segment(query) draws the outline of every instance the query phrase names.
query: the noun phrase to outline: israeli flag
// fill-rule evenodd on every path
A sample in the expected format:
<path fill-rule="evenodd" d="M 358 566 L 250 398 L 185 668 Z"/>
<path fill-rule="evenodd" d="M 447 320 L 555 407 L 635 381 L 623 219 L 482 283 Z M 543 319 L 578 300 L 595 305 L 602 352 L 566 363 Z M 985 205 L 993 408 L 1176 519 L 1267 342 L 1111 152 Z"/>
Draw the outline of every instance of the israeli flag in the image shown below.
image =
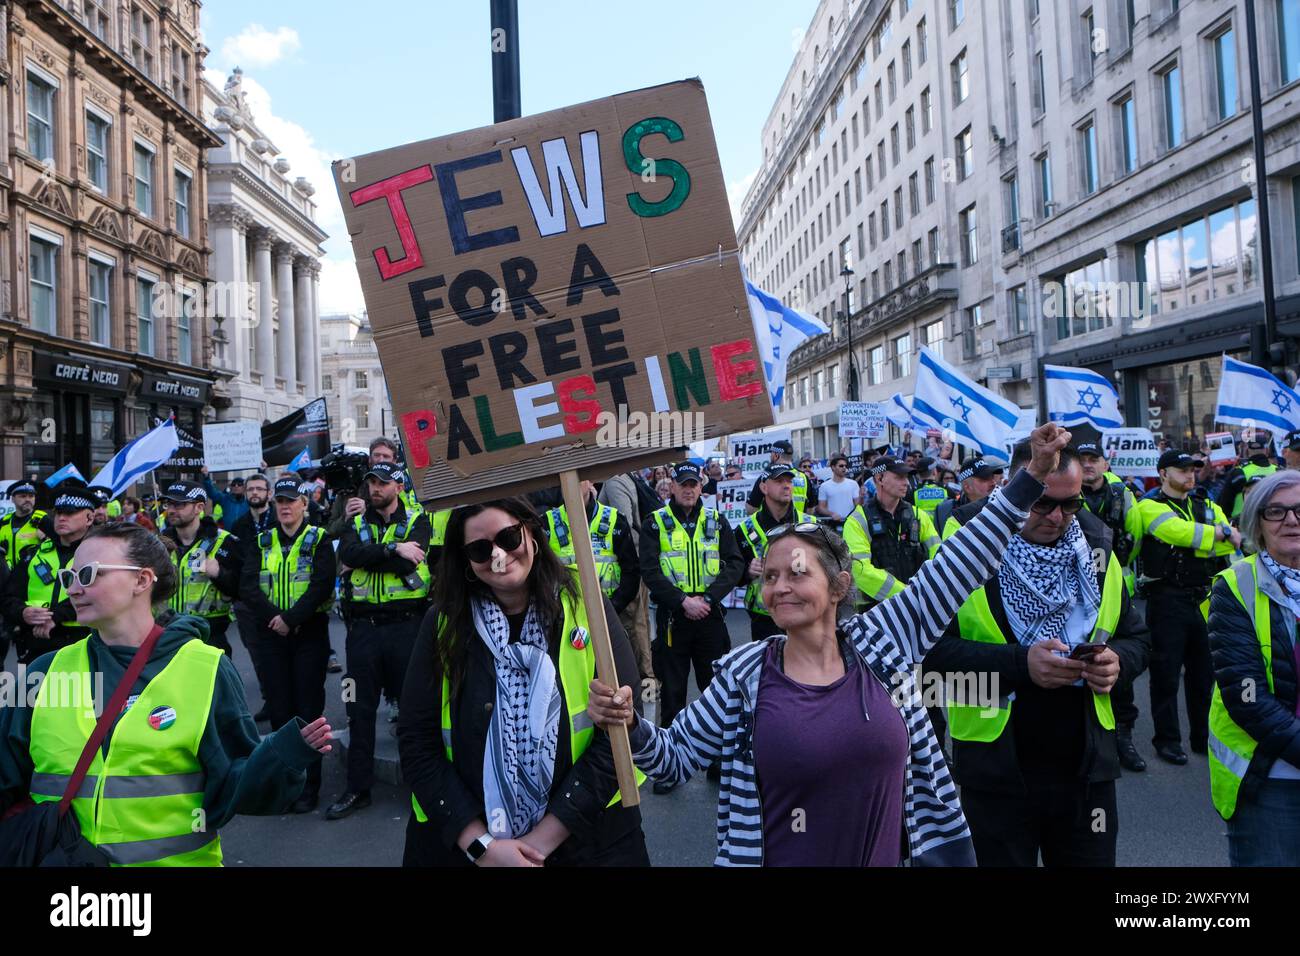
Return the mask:
<path fill-rule="evenodd" d="M 829 332 L 828 328 L 815 317 L 786 307 L 780 300 L 753 285 L 745 275 L 745 282 L 752 320 L 764 368 L 771 400 L 774 408 L 781 404 L 786 378 L 787 359 L 790 352 L 806 339 Z"/>
<path fill-rule="evenodd" d="M 293 472 L 300 472 L 304 469 L 314 467 L 311 459 L 308 446 L 304 446 L 303 450 L 287 465 L 286 471 Z"/>
<path fill-rule="evenodd" d="M 1300 428 L 1300 395 L 1265 369 L 1231 358 L 1224 354 L 1222 360 L 1223 364 L 1215 417 L 1218 422 L 1258 427 L 1269 431 L 1285 433 Z"/>
<path fill-rule="evenodd" d="M 1044 365 L 1044 371 L 1049 421 L 1060 422 L 1066 427 L 1090 421 L 1097 429 L 1120 428 L 1125 426 L 1118 407 L 1119 395 L 1112 383 L 1100 374 L 1085 368 Z"/>
<path fill-rule="evenodd" d="M 75 464 L 69 463 L 49 476 L 44 480 L 44 484 L 48 487 L 53 488 L 69 478 L 74 478 L 85 483 L 84 477 L 77 468 Z"/>
<path fill-rule="evenodd" d="M 118 496 L 133 483 L 165 463 L 181 447 L 174 420 L 170 418 L 147 433 L 134 439 L 118 452 L 110 462 L 97 474 L 89 484 L 109 488 L 113 497 Z"/>
<path fill-rule="evenodd" d="M 888 421 L 900 429 L 906 431 L 911 430 L 913 425 L 912 407 L 910 401 L 897 391 L 888 402 L 883 403 L 884 414 Z"/>
<path fill-rule="evenodd" d="M 1018 422 L 1021 410 L 1018 405 L 982 387 L 950 365 L 926 346 L 921 346 L 912 405 L 912 417 L 920 424 L 946 431 L 951 429 L 958 443 L 974 448 L 984 455 L 1001 459 L 1005 456 L 1005 441 Z"/>

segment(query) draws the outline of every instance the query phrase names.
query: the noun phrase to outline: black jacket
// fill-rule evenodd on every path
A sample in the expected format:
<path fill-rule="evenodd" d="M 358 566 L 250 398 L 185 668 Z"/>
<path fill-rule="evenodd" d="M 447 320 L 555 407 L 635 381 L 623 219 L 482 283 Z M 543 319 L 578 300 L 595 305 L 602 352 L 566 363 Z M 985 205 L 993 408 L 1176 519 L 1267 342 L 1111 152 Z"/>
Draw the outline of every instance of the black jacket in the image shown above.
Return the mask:
<path fill-rule="evenodd" d="M 4 590 L 0 595 L 0 607 L 5 621 L 11 628 L 16 647 L 17 658 L 20 663 L 30 663 L 42 654 L 63 648 L 87 636 L 90 631 L 86 628 L 77 626 L 77 613 L 56 578 L 53 588 L 51 608 L 55 625 L 49 638 L 35 638 L 32 626 L 23 621 L 22 616 L 26 606 L 30 560 L 36 552 L 36 547 L 26 549 L 5 582 Z M 59 569 L 64 567 L 81 542 L 80 539 L 69 546 L 62 545 L 56 535 L 46 538 L 55 544 Z"/>
<path fill-rule="evenodd" d="M 390 573 L 405 577 L 417 570 L 414 563 L 396 554 L 390 554 L 386 546 L 378 541 L 362 542 L 354 522 L 346 526 L 339 538 L 338 565 L 381 573 Z M 428 514 L 422 511 L 414 518 L 404 540 L 417 544 L 425 552 L 427 561 L 432 530 Z M 368 613 L 405 613 L 413 608 L 423 611 L 425 602 L 404 601 L 397 602 L 398 608 L 366 602 L 352 602 L 351 597 L 351 585 L 345 577 L 344 592 L 350 605 L 362 607 Z M 375 528 L 386 529 L 388 525 L 403 522 L 406 518 L 406 510 L 400 499 L 389 521 L 385 520 L 381 514 L 372 507 L 368 507 L 363 517 L 365 522 Z"/>
<path fill-rule="evenodd" d="M 317 608 L 333 596 L 336 573 L 336 558 L 331 541 L 327 537 L 316 546 L 310 579 L 306 592 L 288 609 L 277 609 L 262 591 L 259 582 L 261 563 L 259 539 L 254 539 L 245 557 L 241 578 L 240 599 L 248 610 L 254 615 L 264 631 L 274 617 L 281 616 L 291 632 L 311 620 L 318 613 Z M 269 533 L 274 536 L 273 547 L 279 547 L 286 552 L 296 538 L 311 528 L 324 535 L 324 528 L 309 524 L 305 519 L 294 538 L 289 538 L 278 524 Z"/>
<path fill-rule="evenodd" d="M 996 574 L 985 585 L 990 609 L 1007 643 L 1000 644 L 975 642 L 961 638 L 956 618 L 924 660 L 924 669 L 952 674 L 995 675 L 998 694 L 1016 693 L 1018 701 L 1012 703 L 1008 726 L 997 740 L 988 744 L 953 740 L 954 776 L 962 787 L 1016 794 L 1024 793 L 1021 747 L 1059 746 L 1062 752 L 1077 755 L 1063 771 L 1081 784 L 1111 781 L 1121 776 L 1115 732 L 1103 729 L 1096 717 L 1091 691 L 1086 687 L 1068 687 L 1046 690 L 1033 683 L 1028 670 L 1028 649 L 1010 633 Z M 1131 605 L 1126 589 L 1121 588 L 1121 613 L 1114 633 L 1107 641 L 1120 660 L 1120 680 L 1130 680 L 1145 668 L 1150 650 L 1150 636 L 1145 622 Z M 1111 552 L 1111 537 L 1107 526 L 1085 510 L 1076 516 L 1089 547 L 1102 550 L 1101 567 L 1106 568 Z M 1057 731 L 1053 742 L 1053 726 L 1041 727 L 1042 720 L 1018 726 L 1026 710 L 1035 715 L 1050 715 Z M 1023 755 L 1034 764 L 1050 763 L 1051 754 L 1037 753 Z M 1098 574 L 1098 589 L 1105 587 L 1104 570 Z M 1070 736 L 1076 726 L 1082 734 L 1081 742 Z"/>
<path fill-rule="evenodd" d="M 1269 689 L 1263 658 L 1255 629 L 1245 609 L 1233 595 L 1225 580 L 1217 579 L 1212 587 L 1209 620 L 1209 642 L 1215 678 L 1225 707 L 1232 719 L 1258 743 L 1243 783 L 1239 799 L 1251 799 L 1277 758 L 1300 769 L 1300 719 L 1296 715 L 1297 684 L 1292 623 L 1295 617 L 1289 609 L 1273 600 L 1269 603 L 1272 652 L 1273 691 Z M 1243 688 L 1252 688 L 1253 694 L 1243 694 Z"/>
<path fill-rule="evenodd" d="M 397 731 L 402 774 L 429 820 L 423 825 L 413 819 L 408 829 L 407 865 L 467 866 L 471 863 L 455 843 L 463 829 L 476 818 L 484 822 L 483 763 L 496 688 L 496 662 L 486 644 L 474 635 L 468 644 L 468 667 L 460 688 L 452 702 L 452 762 L 447 759 L 441 734 L 442 668 L 435 637 L 437 610 L 432 608 L 422 621 L 407 670 Z M 548 865 L 648 865 L 638 808 L 606 807 L 618 788 L 608 736 L 600 729 L 575 766 L 571 758 L 569 720 L 561 714 L 549 809 L 572 834 L 548 859 Z M 607 600 L 606 617 L 620 685 L 637 686 L 636 660 L 620 621 Z M 550 635 L 550 656 L 558 663 L 560 626 L 555 624 Z"/>
<path fill-rule="evenodd" d="M 642 578 L 656 604 L 678 614 L 686 595 L 671 582 L 660 567 L 660 533 L 658 523 L 650 517 L 643 521 L 638 551 Z M 726 520 L 719 516 L 719 538 L 720 570 L 718 576 L 705 592 L 713 607 L 713 614 L 725 614 L 721 602 L 740 582 L 745 566 L 733 532 Z M 701 518 L 704 504 L 698 501 L 689 514 L 671 499 L 668 506 L 676 520 L 690 532 L 694 529 L 695 522 Z"/>
<path fill-rule="evenodd" d="M 232 535 L 238 539 L 242 553 L 241 560 L 246 561 L 248 557 L 248 549 L 257 547 L 256 542 L 258 534 L 276 526 L 277 522 L 275 511 L 273 505 L 269 504 L 264 511 L 260 520 L 256 518 L 250 509 L 234 523 L 230 530 Z"/>

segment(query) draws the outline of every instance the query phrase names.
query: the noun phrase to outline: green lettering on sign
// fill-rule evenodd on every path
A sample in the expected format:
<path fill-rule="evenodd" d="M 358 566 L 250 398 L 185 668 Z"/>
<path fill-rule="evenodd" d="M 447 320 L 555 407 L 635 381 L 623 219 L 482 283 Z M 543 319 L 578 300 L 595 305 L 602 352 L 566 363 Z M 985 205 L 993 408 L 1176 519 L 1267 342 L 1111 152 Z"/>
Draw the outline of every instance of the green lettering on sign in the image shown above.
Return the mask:
<path fill-rule="evenodd" d="M 497 451 L 517 445 L 523 444 L 523 437 L 520 431 L 510 432 L 498 436 L 495 431 L 495 426 L 491 417 L 489 401 L 486 396 L 481 395 L 474 398 L 476 415 L 483 438 L 485 447 L 489 451 Z"/>
<path fill-rule="evenodd" d="M 648 168 L 653 170 L 652 181 L 663 175 L 673 182 L 672 189 L 665 198 L 656 202 L 648 202 L 638 193 L 628 193 L 626 197 L 631 210 L 638 216 L 645 218 L 661 216 L 673 212 L 685 202 L 691 189 L 690 175 L 682 164 L 672 159 L 646 159 L 641 150 L 641 141 L 648 135 L 660 133 L 670 142 L 677 142 L 685 138 L 682 129 L 674 120 L 662 117 L 650 117 L 640 121 L 625 131 L 622 142 L 625 162 L 630 171 L 644 178 L 644 173 Z"/>
<path fill-rule="evenodd" d="M 692 396 L 700 406 L 708 406 L 711 401 L 699 348 L 693 348 L 688 352 L 690 364 L 689 369 L 683 359 L 681 353 L 669 353 L 667 358 L 676 402 L 678 409 L 684 411 L 689 409 Z"/>

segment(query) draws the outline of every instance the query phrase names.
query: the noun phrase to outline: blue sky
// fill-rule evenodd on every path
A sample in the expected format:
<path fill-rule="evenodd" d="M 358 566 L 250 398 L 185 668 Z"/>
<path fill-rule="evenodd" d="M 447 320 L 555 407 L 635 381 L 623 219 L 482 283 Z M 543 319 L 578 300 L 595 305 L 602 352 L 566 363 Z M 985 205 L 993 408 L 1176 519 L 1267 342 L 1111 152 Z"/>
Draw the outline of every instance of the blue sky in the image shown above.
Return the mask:
<path fill-rule="evenodd" d="M 332 233 L 322 280 L 323 310 L 361 308 L 360 293 L 327 165 L 330 158 L 367 152 L 491 123 L 492 115 L 488 0 L 372 0 L 366 3 L 325 0 L 208 0 L 202 11 L 203 38 L 212 51 L 206 61 L 219 87 L 232 66 L 243 67 L 255 119 L 294 167 L 291 175 L 304 175 L 316 185 L 322 226 Z M 610 0 L 520 0 L 522 100 L 525 115 L 619 92 L 693 76 L 704 80 L 728 188 L 740 194 L 761 161 L 760 131 L 817 4 L 815 0 L 660 0 L 652 3 Z"/>

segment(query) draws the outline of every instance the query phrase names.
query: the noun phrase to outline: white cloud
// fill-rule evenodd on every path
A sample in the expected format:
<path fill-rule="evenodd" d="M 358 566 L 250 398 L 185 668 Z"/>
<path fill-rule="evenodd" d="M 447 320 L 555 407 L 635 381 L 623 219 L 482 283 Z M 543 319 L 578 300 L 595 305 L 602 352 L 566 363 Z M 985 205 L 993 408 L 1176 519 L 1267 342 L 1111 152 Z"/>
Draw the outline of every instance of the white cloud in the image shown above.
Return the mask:
<path fill-rule="evenodd" d="M 739 180 L 735 180 L 728 183 L 727 188 L 731 209 L 734 227 L 739 228 L 741 220 L 741 213 L 743 202 L 760 169 L 756 169 Z"/>
<path fill-rule="evenodd" d="M 221 58 L 226 65 L 257 68 L 271 65 L 298 51 L 300 47 L 300 40 L 297 31 L 291 27 L 284 26 L 272 31 L 255 22 L 247 26 L 238 34 L 225 40 L 221 49 Z"/>
<path fill-rule="evenodd" d="M 312 134 L 299 124 L 275 114 L 270 92 L 256 80 L 245 73 L 242 83 L 255 124 L 271 141 L 290 164 L 289 178 L 305 177 L 316 189 L 312 199 L 317 205 L 316 222 L 331 237 L 323 244 L 327 254 L 322 260 L 320 313 L 363 311 L 364 304 L 344 218 L 331 171 L 332 160 L 343 156 L 331 153 L 317 144 Z M 204 77 L 219 90 L 225 87 L 226 77 L 218 70 L 208 69 Z"/>

